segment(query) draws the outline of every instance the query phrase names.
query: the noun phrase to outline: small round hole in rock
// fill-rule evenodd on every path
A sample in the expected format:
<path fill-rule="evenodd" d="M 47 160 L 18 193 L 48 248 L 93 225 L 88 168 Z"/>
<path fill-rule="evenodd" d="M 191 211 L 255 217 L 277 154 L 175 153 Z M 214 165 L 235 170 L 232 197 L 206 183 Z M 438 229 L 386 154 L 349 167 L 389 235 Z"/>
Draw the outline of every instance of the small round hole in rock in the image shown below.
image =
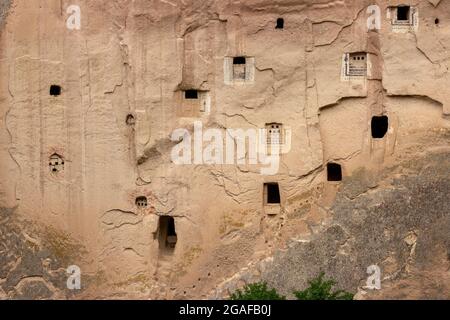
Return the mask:
<path fill-rule="evenodd" d="M 135 124 L 135 118 L 132 114 L 128 114 L 126 118 L 126 124 L 129 126 L 134 126 Z"/>
<path fill-rule="evenodd" d="M 435 23 L 437 26 L 440 22 L 439 18 L 436 18 L 434 22 L 435 22 Z"/>

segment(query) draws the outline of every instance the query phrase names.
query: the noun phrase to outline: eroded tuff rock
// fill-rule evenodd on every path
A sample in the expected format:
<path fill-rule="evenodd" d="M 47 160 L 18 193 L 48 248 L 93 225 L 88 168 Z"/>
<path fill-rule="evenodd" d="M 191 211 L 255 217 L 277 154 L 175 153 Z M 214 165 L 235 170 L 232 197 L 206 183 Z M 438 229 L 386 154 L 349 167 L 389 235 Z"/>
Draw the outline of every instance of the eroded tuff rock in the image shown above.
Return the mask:
<path fill-rule="evenodd" d="M 28 221 L 21 220 L 16 216 L 15 209 L 9 209 L 1 208 L 0 214 L 0 299 L 66 299 L 72 297 L 73 293 L 67 289 L 66 281 L 68 276 L 66 268 L 72 264 L 79 263 L 80 257 L 84 251 L 83 247 L 67 235 L 49 226 L 38 226 Z"/>
<path fill-rule="evenodd" d="M 84 0 L 73 3 L 68 0 L 16 0 L 0 2 L 0 122 L 0 205 L 5 221 L 1 226 L 1 253 L 0 298 L 187 298 L 224 297 L 239 284 L 264 279 L 284 293 L 304 287 L 308 279 L 322 270 L 338 280 L 340 286 L 358 293 L 358 298 L 449 298 L 448 174 L 450 96 L 449 85 L 450 1 L 410 0 L 408 11 L 397 13 L 402 1 L 320 0 L 279 1 L 259 0 L 234 1 Z M 193 150 L 193 164 L 180 165 L 173 161 L 172 150 L 202 125 L 203 132 L 220 133 L 226 143 L 226 129 L 279 129 L 284 143 L 279 169 L 274 175 L 262 175 L 263 163 L 250 164 L 251 152 L 227 164 L 205 164 Z M 379 265 L 383 273 L 383 289 L 374 293 L 363 289 L 369 265 Z M 77 263 L 82 271 L 82 291 L 66 291 L 67 266 Z M 278 182 L 279 204 L 266 205 L 269 189 Z M 380 29 L 368 30 L 367 22 L 380 8 Z M 52 229 L 61 250 L 46 252 L 54 238 L 45 236 Z M 185 129 L 184 136 L 171 136 L 178 129 Z M 27 225 L 39 224 L 39 228 L 27 232 Z M 67 259 L 57 259 L 62 251 Z"/>
<path fill-rule="evenodd" d="M 358 298 L 417 299 L 450 299 L 449 291 L 450 287 L 450 237 L 448 232 L 450 225 L 449 209 L 450 181 L 448 174 L 450 168 L 449 152 L 432 154 L 416 159 L 412 162 L 400 163 L 382 173 L 383 176 L 377 179 L 377 185 L 384 185 L 373 189 L 367 185 L 361 190 L 359 183 L 367 173 L 363 170 L 357 175 L 346 179 L 330 211 L 333 217 L 321 225 L 320 229 L 311 236 L 292 240 L 285 249 L 279 251 L 271 258 L 255 263 L 221 285 L 211 297 L 226 296 L 229 291 L 233 292 L 239 285 L 262 279 L 288 296 L 295 290 L 304 289 L 307 285 L 307 280 L 315 277 L 321 271 L 337 280 L 339 287 L 354 292 L 359 288 Z M 377 265 L 381 268 L 382 290 L 367 290 L 367 266 Z M 355 190 L 358 189 L 356 197 L 349 197 Z M 307 220 L 308 225 L 315 223 Z"/>

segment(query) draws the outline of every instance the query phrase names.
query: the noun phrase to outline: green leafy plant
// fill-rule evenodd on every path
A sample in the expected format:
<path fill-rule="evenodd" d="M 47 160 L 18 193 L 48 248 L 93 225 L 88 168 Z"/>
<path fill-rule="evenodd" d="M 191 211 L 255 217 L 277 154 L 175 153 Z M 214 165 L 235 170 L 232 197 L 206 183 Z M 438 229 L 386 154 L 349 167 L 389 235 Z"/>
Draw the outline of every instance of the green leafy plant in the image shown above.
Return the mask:
<path fill-rule="evenodd" d="M 309 287 L 303 291 L 298 291 L 294 292 L 294 294 L 298 300 L 353 300 L 354 294 L 342 290 L 338 290 L 333 292 L 332 289 L 337 283 L 333 280 L 324 280 L 325 274 L 321 273 L 320 275 L 309 282 Z"/>
<path fill-rule="evenodd" d="M 241 291 L 239 288 L 236 292 L 231 295 L 230 300 L 285 300 L 285 297 L 278 294 L 275 289 L 270 289 L 267 287 L 267 283 L 264 282 L 251 284 L 246 285 Z"/>

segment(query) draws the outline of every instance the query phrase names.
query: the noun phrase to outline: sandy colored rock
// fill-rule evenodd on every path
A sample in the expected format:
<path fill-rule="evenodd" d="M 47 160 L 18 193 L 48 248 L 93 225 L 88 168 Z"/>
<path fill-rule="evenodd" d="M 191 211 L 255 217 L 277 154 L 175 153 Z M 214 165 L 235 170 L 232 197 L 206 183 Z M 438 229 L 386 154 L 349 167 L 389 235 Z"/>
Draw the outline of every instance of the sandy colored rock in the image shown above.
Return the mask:
<path fill-rule="evenodd" d="M 450 43 L 450 1 L 410 0 L 410 26 L 396 22 L 396 7 L 404 1 L 378 0 L 381 30 L 367 30 L 371 0 L 234 1 L 84 0 L 16 0 L 0 2 L 0 232 L 0 298 L 123 298 L 156 299 L 223 298 L 242 284 L 263 279 L 287 296 L 306 285 L 307 281 L 322 270 L 338 281 L 339 286 L 355 293 L 365 285 L 367 267 L 378 264 L 383 272 L 383 290 L 357 295 L 366 298 L 450 298 L 448 283 L 437 279 L 449 279 L 450 240 L 449 236 L 450 72 L 450 56 L 445 44 Z M 250 152 L 244 162 L 201 164 L 208 142 L 192 154 L 193 164 L 180 165 L 173 162 L 173 149 L 188 137 L 171 139 L 178 128 L 192 136 L 200 124 L 209 135 L 219 134 L 226 143 L 226 129 L 279 129 L 287 146 L 281 156 L 279 170 L 273 175 L 260 174 L 267 165 L 250 163 Z M 66 288 L 68 266 L 77 264 L 82 270 L 82 291 L 71 291 Z M 265 204 L 269 184 L 278 183 L 280 204 Z M 80 29 L 67 28 L 67 20 L 73 18 L 72 4 L 80 8 Z M 341 165 L 343 181 L 330 181 L 329 162 Z M 389 123 L 381 138 L 374 138 L 372 129 L 382 125 L 384 115 Z M 284 28 L 276 28 L 278 18 L 284 18 Z"/>

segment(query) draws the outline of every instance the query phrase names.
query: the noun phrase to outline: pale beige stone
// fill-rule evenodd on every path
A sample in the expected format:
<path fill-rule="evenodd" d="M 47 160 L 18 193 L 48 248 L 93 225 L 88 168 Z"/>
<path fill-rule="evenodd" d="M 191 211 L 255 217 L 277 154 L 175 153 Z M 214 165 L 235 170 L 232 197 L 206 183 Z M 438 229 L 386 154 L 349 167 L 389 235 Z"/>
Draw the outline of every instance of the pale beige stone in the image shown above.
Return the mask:
<path fill-rule="evenodd" d="M 87 292 L 90 297 L 98 297 L 123 290 L 129 297 L 136 293 L 126 287 L 140 279 L 150 289 L 139 298 L 200 298 L 217 289 L 217 297 L 222 297 L 240 283 L 232 276 L 252 262 L 255 266 L 294 239 L 323 231 L 320 227 L 332 218 L 331 208 L 340 185 L 326 182 L 326 163 L 341 163 L 345 179 L 364 167 L 375 176 L 411 148 L 428 145 L 419 139 L 433 130 L 448 130 L 450 111 L 450 58 L 446 43 L 450 43 L 450 2 L 434 0 L 409 1 L 418 11 L 418 24 L 406 32 L 391 32 L 388 10 L 405 1 L 380 1 L 382 30 L 368 32 L 366 7 L 373 2 L 354 0 L 245 1 L 117 0 L 73 1 L 81 7 L 81 30 L 67 30 L 66 25 L 68 0 L 15 0 L 1 30 L 0 59 L 0 207 L 17 207 L 17 214 L 27 219 L 56 227 L 83 243 L 87 251 L 80 268 L 92 273 L 105 273 L 109 286 Z M 203 124 L 203 129 L 260 129 L 271 123 L 280 123 L 292 133 L 290 151 L 282 154 L 279 172 L 273 176 L 260 175 L 261 165 L 175 165 L 171 160 L 171 149 L 178 143 L 169 140 L 173 131 L 182 127 L 193 133 L 195 120 Z M 175 218 L 177 241 L 173 253 L 162 252 L 158 240 L 158 218 L 167 215 Z M 367 76 L 343 77 L 346 53 L 367 53 Z M 371 139 L 371 117 L 386 114 L 389 118 L 388 134 L 382 139 Z M 264 183 L 279 182 L 282 204 L 274 207 L 264 206 Z M 237 56 L 246 57 L 245 80 L 233 80 L 233 58 Z M 64 160 L 64 169 L 54 175 L 49 168 L 49 160 L 54 153 Z M 186 102 L 182 90 L 198 89 L 200 101 Z M 62 93 L 58 96 L 49 96 L 50 85 L 61 85 Z M 137 208 L 135 201 L 140 196 L 147 197 L 148 207 Z M 274 29 L 278 17 L 285 19 L 284 29 Z M 448 148 L 448 142 L 433 141 L 430 146 Z M 133 124 L 126 121 L 128 114 L 133 114 Z"/>

